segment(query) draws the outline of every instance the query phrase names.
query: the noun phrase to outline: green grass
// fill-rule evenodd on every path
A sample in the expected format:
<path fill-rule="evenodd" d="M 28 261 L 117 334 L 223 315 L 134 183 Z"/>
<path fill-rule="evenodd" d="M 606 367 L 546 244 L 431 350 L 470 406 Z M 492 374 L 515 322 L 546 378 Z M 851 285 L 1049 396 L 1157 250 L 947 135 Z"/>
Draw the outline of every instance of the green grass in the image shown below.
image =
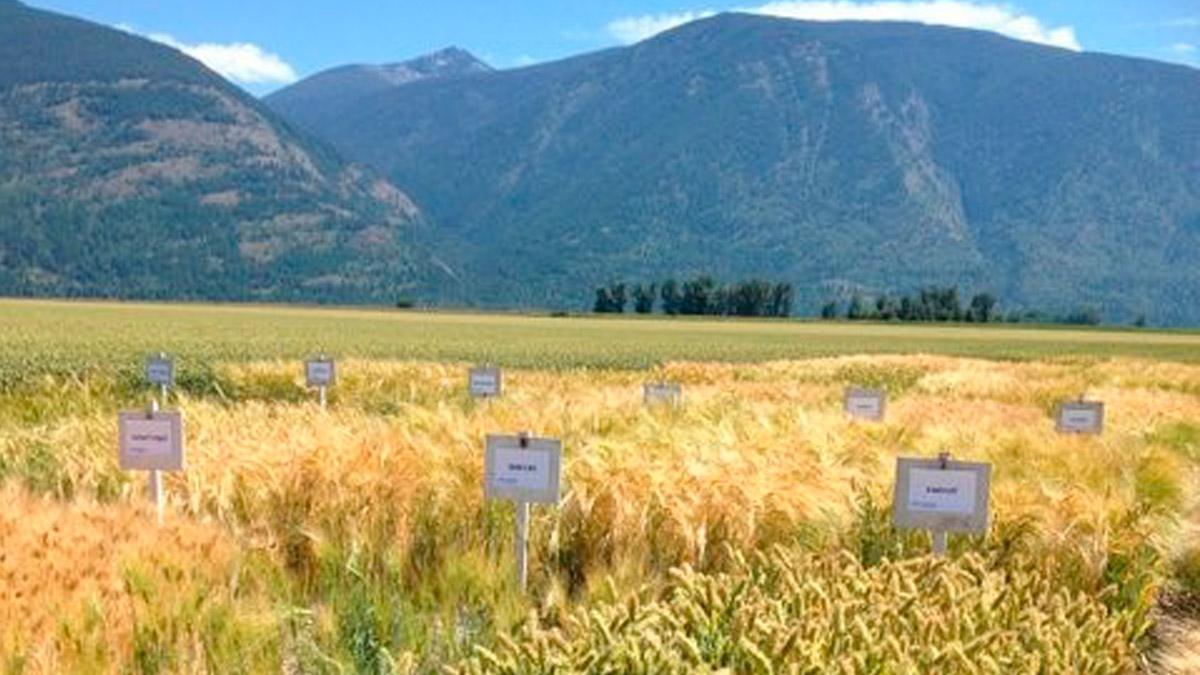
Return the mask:
<path fill-rule="evenodd" d="M 78 372 L 94 368 L 139 371 L 145 354 L 165 349 L 179 358 L 180 377 L 203 377 L 207 363 L 259 359 L 299 359 L 321 350 L 339 357 L 385 358 L 496 363 L 513 367 L 556 368 L 588 367 L 641 369 L 669 359 L 742 362 L 856 353 L 922 353 L 1014 359 L 1072 356 L 1135 356 L 1161 360 L 1200 361 L 1200 333 L 991 326 L 899 325 L 818 322 L 538 316 L 225 305 L 115 303 L 0 300 L 0 387 L 44 373 Z"/>

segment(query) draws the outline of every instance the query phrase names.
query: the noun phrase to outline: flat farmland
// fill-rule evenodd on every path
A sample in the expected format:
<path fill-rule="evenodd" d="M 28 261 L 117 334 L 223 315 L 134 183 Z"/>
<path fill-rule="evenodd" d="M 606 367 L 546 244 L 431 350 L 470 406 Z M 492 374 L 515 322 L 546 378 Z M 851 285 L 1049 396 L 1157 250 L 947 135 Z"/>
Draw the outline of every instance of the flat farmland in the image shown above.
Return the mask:
<path fill-rule="evenodd" d="M 1200 363 L 1200 333 L 1179 331 L 1071 329 L 1008 325 L 918 325 L 692 319 L 568 317 L 227 305 L 69 302 L 0 300 L 0 372 L 5 381 L 26 372 L 85 368 L 89 366 L 123 367 L 152 351 L 167 350 L 186 362 L 300 359 L 321 350 L 340 357 L 495 363 L 512 367 L 547 368 L 597 367 L 643 368 L 671 360 L 747 362 L 867 353 L 920 353 L 1006 359 L 1125 356 Z"/>
<path fill-rule="evenodd" d="M 1200 334 L 1177 332 L 518 316 L 236 306 L 0 301 L 0 667 L 12 672 L 734 673 L 1186 673 L 1200 668 L 1195 629 L 1200 593 Z M 939 452 L 992 465 L 990 525 L 986 535 L 951 535 L 946 558 L 931 557 L 929 533 L 894 530 L 890 515 L 896 457 L 933 457 Z M 483 499 L 483 437 L 522 430 L 563 440 L 563 500 L 531 510 L 529 589 L 522 594 L 514 579 L 514 505 Z M 180 380 L 166 407 L 184 413 L 188 468 L 165 476 L 165 519 L 159 524 L 146 496 L 146 475 L 117 466 L 116 413 L 143 407 L 155 390 L 141 379 L 142 358 L 161 349 L 178 356 Z M 1056 404 L 1082 396 L 1106 403 L 1101 435 L 1062 435 L 1053 429 Z M 305 386 L 300 360 L 320 350 L 338 358 L 338 378 L 324 410 Z M 851 385 L 886 390 L 888 415 L 880 424 L 847 419 L 842 394 Z M 466 368 L 484 360 L 504 366 L 504 396 L 484 402 L 467 395 Z M 650 379 L 681 384 L 680 406 L 643 406 L 641 386 Z"/>

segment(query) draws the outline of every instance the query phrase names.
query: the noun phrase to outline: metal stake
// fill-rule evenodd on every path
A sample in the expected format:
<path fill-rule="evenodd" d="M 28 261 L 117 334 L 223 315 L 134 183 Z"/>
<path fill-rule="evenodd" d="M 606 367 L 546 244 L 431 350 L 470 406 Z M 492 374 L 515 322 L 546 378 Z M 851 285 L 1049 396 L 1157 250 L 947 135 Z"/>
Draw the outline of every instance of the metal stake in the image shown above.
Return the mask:
<path fill-rule="evenodd" d="M 161 472 L 157 469 L 153 469 L 149 471 L 148 490 L 148 496 L 155 506 L 157 522 L 162 524 L 164 516 L 164 502 L 163 483 Z M 148 419 L 153 419 L 155 415 L 159 410 L 159 404 L 157 400 L 151 399 L 146 415 Z"/>
<path fill-rule="evenodd" d="M 516 574 L 518 586 L 521 593 L 525 592 L 527 587 L 528 565 L 528 551 L 530 504 L 523 500 L 517 500 L 516 505 L 516 529 L 515 542 Z M 517 434 L 520 448 L 524 449 L 528 447 L 530 435 L 529 431 L 522 431 Z"/>
<path fill-rule="evenodd" d="M 945 557 L 947 549 L 947 531 L 938 529 L 932 531 L 932 552 L 935 557 Z M 946 470 L 951 456 L 949 452 L 943 451 L 939 452 L 938 459 L 940 465 L 940 469 Z"/>
<path fill-rule="evenodd" d="M 322 385 L 318 387 L 319 391 L 319 401 L 321 409 L 324 410 L 326 409 L 326 387 Z"/>
<path fill-rule="evenodd" d="M 530 506 L 528 502 L 522 500 L 516 502 L 516 535 L 515 539 L 516 555 L 516 574 L 519 590 L 524 593 L 527 587 L 528 565 L 528 541 Z"/>
<path fill-rule="evenodd" d="M 159 524 L 163 524 L 165 504 L 164 502 L 163 483 L 161 473 L 158 469 L 149 470 L 149 477 L 148 490 L 150 498 L 155 503 L 156 519 Z"/>
<path fill-rule="evenodd" d="M 932 552 L 935 557 L 943 557 L 946 555 L 947 547 L 947 532 L 944 530 L 932 530 Z"/>
<path fill-rule="evenodd" d="M 164 407 L 167 403 L 168 389 L 168 383 L 165 382 L 160 384 L 161 398 L 161 403 Z M 168 359 L 166 352 L 159 351 L 159 359 L 162 361 L 167 361 Z M 171 365 L 171 378 L 173 381 L 174 371 L 174 363 L 172 360 Z"/>

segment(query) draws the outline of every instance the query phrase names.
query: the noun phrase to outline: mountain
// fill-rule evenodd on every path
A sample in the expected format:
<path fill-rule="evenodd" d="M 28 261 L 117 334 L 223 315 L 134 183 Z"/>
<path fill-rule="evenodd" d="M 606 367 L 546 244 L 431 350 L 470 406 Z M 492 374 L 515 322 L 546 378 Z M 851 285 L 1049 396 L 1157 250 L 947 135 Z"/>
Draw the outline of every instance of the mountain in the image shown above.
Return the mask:
<path fill-rule="evenodd" d="M 408 196 L 370 169 L 345 163 L 331 148 L 296 130 L 262 104 L 182 53 L 128 33 L 0 0 L 0 294 L 136 296 L 141 297 L 390 302 L 419 288 L 431 264 L 414 243 L 428 226 Z"/>
<path fill-rule="evenodd" d="M 848 292 L 908 291 L 927 284 L 959 284 L 966 290 L 991 289 L 1007 304 L 1062 312 L 1093 304 L 1109 319 L 1127 321 L 1141 312 L 1158 324 L 1200 324 L 1200 71 L 1182 66 L 1039 46 L 977 31 L 901 23 L 813 23 L 730 13 L 684 25 L 639 44 L 525 68 L 422 81 L 355 96 L 325 96 L 295 120 L 352 159 L 375 166 L 407 189 L 439 225 L 437 251 L 463 281 L 448 294 L 485 303 L 582 305 L 598 283 L 711 273 L 727 279 L 766 277 L 794 282 L 803 308 Z"/>
<path fill-rule="evenodd" d="M 305 126 L 316 126 L 324 123 L 319 117 L 329 100 L 349 100 L 384 92 L 406 84 L 422 80 L 444 79 L 492 72 L 492 68 L 465 50 L 457 47 L 450 47 L 436 52 L 403 62 L 378 65 L 348 65 L 325 70 L 270 94 L 264 100 L 271 107 L 286 117 Z"/>

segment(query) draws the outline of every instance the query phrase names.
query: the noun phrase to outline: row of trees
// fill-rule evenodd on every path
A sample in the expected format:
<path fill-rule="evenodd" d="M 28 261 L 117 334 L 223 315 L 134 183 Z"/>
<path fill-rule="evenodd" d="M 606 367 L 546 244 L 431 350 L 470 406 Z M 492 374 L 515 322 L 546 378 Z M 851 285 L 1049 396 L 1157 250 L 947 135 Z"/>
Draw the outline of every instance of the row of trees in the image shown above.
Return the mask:
<path fill-rule="evenodd" d="M 838 301 L 830 301 L 823 306 L 821 313 L 823 319 L 845 318 L 851 320 L 893 320 L 917 322 L 976 322 L 983 323 L 1004 320 L 997 308 L 997 299 L 989 292 L 976 293 L 965 308 L 962 304 L 958 289 L 954 287 L 928 287 L 910 295 L 892 296 L 884 293 L 869 301 L 859 294 L 853 296 L 843 311 Z"/>
<path fill-rule="evenodd" d="M 721 285 L 712 276 L 704 275 L 681 282 L 671 279 L 658 283 L 636 283 L 615 282 L 596 289 L 593 311 L 597 313 L 624 313 L 628 307 L 638 314 L 650 314 L 658 307 L 666 315 L 716 315 L 750 317 L 786 317 L 791 315 L 794 297 L 792 284 L 753 280 Z M 964 305 L 959 289 L 952 286 L 930 286 L 911 294 L 897 295 L 883 294 L 869 298 L 856 293 L 848 302 L 830 301 L 821 308 L 821 318 L 860 321 L 946 322 L 990 323 L 999 322 L 1022 322 L 1096 325 L 1102 321 L 1098 309 L 1087 307 L 1059 316 L 1031 310 L 1002 312 L 996 296 L 989 292 L 974 293 Z M 1145 318 L 1140 316 L 1135 325 L 1145 325 Z"/>
<path fill-rule="evenodd" d="M 624 282 L 616 282 L 596 289 L 593 310 L 598 313 L 622 313 L 631 300 L 633 311 L 642 314 L 652 313 L 660 299 L 662 312 L 669 315 L 718 315 L 752 317 L 788 317 L 791 313 L 794 296 L 792 284 L 753 280 L 722 285 L 710 276 L 703 275 L 681 283 L 672 278 L 659 283 L 640 283 L 631 285 Z"/>
<path fill-rule="evenodd" d="M 975 293 L 964 307 L 957 287 L 935 287 L 928 287 L 910 295 L 891 296 L 884 293 L 870 300 L 856 293 L 845 306 L 837 301 L 831 301 L 822 306 L 821 315 L 822 319 L 833 319 L 924 322 L 972 322 L 976 323 L 1005 322 L 1014 323 L 1023 322 L 1083 325 L 1099 325 L 1102 316 L 1095 307 L 1086 307 L 1061 315 L 1053 315 L 1039 311 L 1012 311 L 1006 314 L 999 310 L 997 298 L 989 292 Z M 1145 317 L 1139 317 L 1134 325 L 1145 326 Z"/>

